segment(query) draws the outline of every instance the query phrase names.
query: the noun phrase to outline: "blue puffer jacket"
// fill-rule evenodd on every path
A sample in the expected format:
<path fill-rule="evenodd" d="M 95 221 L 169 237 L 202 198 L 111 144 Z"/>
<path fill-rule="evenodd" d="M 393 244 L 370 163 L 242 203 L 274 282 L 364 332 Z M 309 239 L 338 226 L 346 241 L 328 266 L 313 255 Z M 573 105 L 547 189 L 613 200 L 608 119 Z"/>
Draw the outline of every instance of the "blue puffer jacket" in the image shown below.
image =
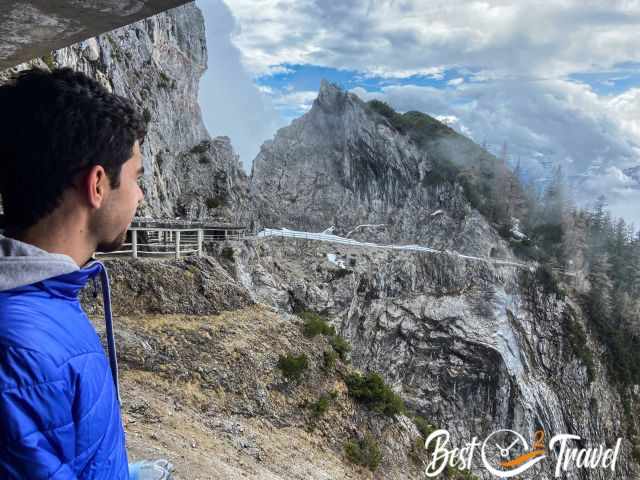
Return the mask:
<path fill-rule="evenodd" d="M 106 270 L 101 262 L 92 260 L 80 269 L 69 256 L 49 253 L 34 246 L 0 235 L 0 479 L 129 479 L 128 464 L 117 387 L 117 369 L 111 322 L 109 283 Z M 78 294 L 91 278 L 95 287 L 98 274 L 102 285 L 109 350 L 108 361 L 96 332 L 79 304 Z"/>

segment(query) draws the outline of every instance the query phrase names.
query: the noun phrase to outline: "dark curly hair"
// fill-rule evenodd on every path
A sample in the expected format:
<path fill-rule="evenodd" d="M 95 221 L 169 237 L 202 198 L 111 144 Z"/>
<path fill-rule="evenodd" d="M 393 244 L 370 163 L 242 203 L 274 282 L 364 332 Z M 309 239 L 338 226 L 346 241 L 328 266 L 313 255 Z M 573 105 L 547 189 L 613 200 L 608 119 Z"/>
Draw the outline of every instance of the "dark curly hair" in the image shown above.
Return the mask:
<path fill-rule="evenodd" d="M 112 188 L 119 188 L 121 167 L 132 156 L 135 140 L 143 143 L 146 132 L 146 122 L 128 99 L 111 93 L 94 79 L 68 68 L 57 69 L 50 72 L 36 68 L 16 73 L 8 82 L 0 87 L 0 188 L 5 216 L 5 225 L 19 230 L 32 226 L 59 206 L 64 190 L 70 186 L 79 172 L 95 165 L 103 165 Z"/>

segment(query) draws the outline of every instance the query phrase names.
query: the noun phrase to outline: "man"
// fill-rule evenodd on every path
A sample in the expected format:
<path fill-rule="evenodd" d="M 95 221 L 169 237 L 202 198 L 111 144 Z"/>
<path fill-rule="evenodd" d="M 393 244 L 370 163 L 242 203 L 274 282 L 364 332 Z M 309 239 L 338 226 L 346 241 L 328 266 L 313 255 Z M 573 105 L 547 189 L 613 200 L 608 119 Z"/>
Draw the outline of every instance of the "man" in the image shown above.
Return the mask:
<path fill-rule="evenodd" d="M 115 349 L 112 328 L 108 277 L 104 264 L 91 258 L 95 251 L 110 252 L 120 247 L 143 195 L 138 183 L 143 171 L 140 148 L 146 133 L 146 124 L 128 100 L 110 93 L 94 79 L 66 68 L 48 72 L 36 69 L 19 73 L 0 89 L 0 189 L 5 217 L 5 236 L 0 235 L 0 479 L 171 479 L 172 465 L 165 461 L 146 461 L 129 466 L 119 403 Z M 79 304 L 78 294 L 91 278 L 95 284 L 98 275 L 102 286 L 109 356 L 108 361 L 98 336 Z"/>

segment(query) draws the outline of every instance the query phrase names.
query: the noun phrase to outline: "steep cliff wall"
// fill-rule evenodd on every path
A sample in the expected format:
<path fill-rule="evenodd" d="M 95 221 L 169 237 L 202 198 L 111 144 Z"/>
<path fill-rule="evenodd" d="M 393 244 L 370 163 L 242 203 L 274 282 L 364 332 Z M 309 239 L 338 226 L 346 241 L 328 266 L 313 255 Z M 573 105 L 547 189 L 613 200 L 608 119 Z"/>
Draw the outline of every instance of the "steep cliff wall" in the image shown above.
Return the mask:
<path fill-rule="evenodd" d="M 609 378 L 602 362 L 604 347 L 593 338 L 569 282 L 566 295 L 547 290 L 529 271 L 422 253 L 389 251 L 288 239 L 270 239 L 248 245 L 236 253 L 235 277 L 260 301 L 284 310 L 309 309 L 328 316 L 352 346 L 352 363 L 363 370 L 380 372 L 413 409 L 435 425 L 451 431 L 453 445 L 462 446 L 476 435 L 482 440 L 495 430 L 510 428 L 532 439 L 535 430 L 544 429 L 548 439 L 558 433 L 573 433 L 585 439 L 583 446 L 605 443 L 611 448 L 619 437 L 624 439 L 615 474 L 607 470 L 575 470 L 563 473 L 562 479 L 629 479 L 638 473 L 632 458 L 633 441 L 619 391 Z M 517 478 L 553 479 L 557 450 L 545 461 Z M 494 479 L 475 458 L 474 473 L 481 478 Z M 333 264 L 331 254 L 344 261 L 346 268 Z"/>
<path fill-rule="evenodd" d="M 12 72 L 33 66 L 44 68 L 69 67 L 81 71 L 98 80 L 111 91 L 131 99 L 149 121 L 148 132 L 142 150 L 145 166 L 145 202 L 137 214 L 142 216 L 196 218 L 208 217 L 242 223 L 246 214 L 246 177 L 228 137 L 210 137 L 203 124 L 198 99 L 199 81 L 207 66 L 207 54 L 204 29 L 204 20 L 200 11 L 193 3 L 166 12 L 60 50 L 0 74 L 0 82 Z"/>
<path fill-rule="evenodd" d="M 618 437 L 626 439 L 616 475 L 604 470 L 576 470 L 565 473 L 563 478 L 580 479 L 631 478 L 636 472 L 631 453 L 635 442 L 628 408 L 602 362 L 605 350 L 593 334 L 579 303 L 580 294 L 568 276 L 562 286 L 541 282 L 534 272 L 451 256 L 383 250 L 290 239 L 267 239 L 238 254 L 237 277 L 258 300 L 285 310 L 308 309 L 330 316 L 339 332 L 353 344 L 352 361 L 360 369 L 381 372 L 417 413 L 451 432 L 454 444 L 463 445 L 475 436 L 481 438 L 506 427 L 532 438 L 535 431 L 542 428 L 549 437 L 559 433 L 578 434 L 586 443 L 614 445 Z M 265 143 L 255 161 L 249 185 L 259 220 L 266 226 L 318 231 L 333 225 L 339 234 L 386 243 L 414 243 L 486 257 L 513 258 L 513 254 L 476 197 L 457 181 L 465 175 L 448 175 L 447 167 L 487 176 L 489 187 L 513 180 L 496 158 L 430 117 L 415 115 L 422 123 L 419 142 L 406 133 L 402 119 L 392 113 L 380 115 L 356 96 L 324 81 L 310 111 Z M 549 460 L 525 473 L 524 478 L 553 478 L 554 464 Z M 475 474 L 490 479 L 488 471 L 476 468 Z M 506 198 L 493 197 L 493 205 L 506 202 Z M 378 225 L 353 230 L 360 224 Z M 346 269 L 331 260 L 342 259 Z M 522 188 L 513 182 L 507 190 Z M 558 451 L 549 453 L 554 462 Z"/>

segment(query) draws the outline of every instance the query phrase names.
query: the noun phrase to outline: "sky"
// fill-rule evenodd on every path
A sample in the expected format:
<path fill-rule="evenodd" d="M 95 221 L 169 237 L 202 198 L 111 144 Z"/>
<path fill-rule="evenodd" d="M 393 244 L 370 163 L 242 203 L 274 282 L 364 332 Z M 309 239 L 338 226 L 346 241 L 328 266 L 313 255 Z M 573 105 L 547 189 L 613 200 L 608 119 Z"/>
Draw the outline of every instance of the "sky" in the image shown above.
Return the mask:
<path fill-rule="evenodd" d="M 601 1 L 581 0 L 536 1 L 410 0 L 225 0 L 196 0 L 205 15 L 210 66 L 201 83 L 200 100 L 205 122 L 212 135 L 228 135 L 248 173 L 262 143 L 310 108 L 323 77 L 366 100 L 375 98 L 387 102 L 398 111 L 418 110 L 434 116 L 498 155 L 505 147 L 510 164 L 518 162 L 530 178 L 544 178 L 552 165 L 561 165 L 564 173 L 576 183 L 576 200 L 586 207 L 601 194 L 605 194 L 612 212 L 640 226 L 640 184 L 624 171 L 640 164 L 640 0 Z"/>

